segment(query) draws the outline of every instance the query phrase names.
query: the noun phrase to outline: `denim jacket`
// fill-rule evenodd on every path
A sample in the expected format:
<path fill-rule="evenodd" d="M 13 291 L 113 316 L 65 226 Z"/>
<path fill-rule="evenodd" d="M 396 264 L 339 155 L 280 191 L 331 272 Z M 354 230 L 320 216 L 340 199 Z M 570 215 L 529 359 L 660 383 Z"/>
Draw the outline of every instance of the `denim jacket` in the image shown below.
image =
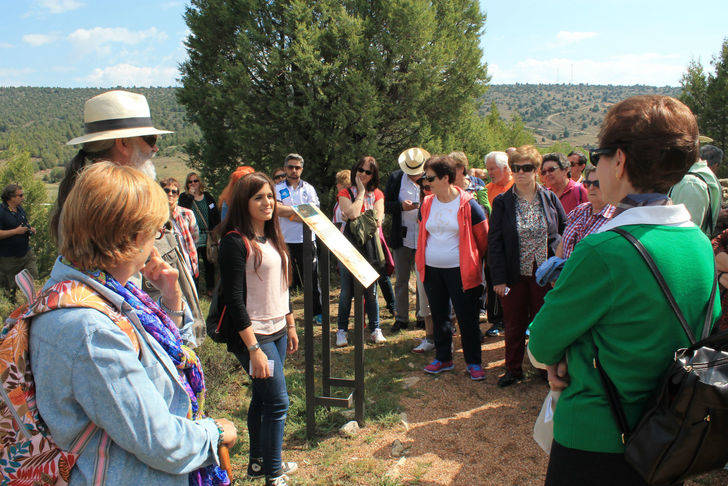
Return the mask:
<path fill-rule="evenodd" d="M 59 258 L 55 264 L 47 286 L 66 280 L 81 281 L 92 287 L 109 301 L 132 322 L 138 335 L 141 348 L 139 355 L 124 332 L 102 313 L 88 308 L 66 308 L 50 311 L 33 319 L 30 334 L 30 355 L 36 387 L 37 406 L 55 441 L 63 449 L 67 449 L 91 420 L 98 427 L 80 455 L 69 482 L 71 486 L 93 484 L 95 472 L 104 484 L 143 484 L 188 486 L 188 473 L 201 467 L 218 462 L 217 447 L 219 433 L 212 418 L 193 421 L 185 418 L 191 401 L 177 378 L 177 372 L 171 360 L 160 345 L 143 328 L 129 305 L 118 295 L 82 273 L 62 263 Z M 183 328 L 180 332 L 185 335 L 192 323 L 192 316 L 186 307 Z"/>

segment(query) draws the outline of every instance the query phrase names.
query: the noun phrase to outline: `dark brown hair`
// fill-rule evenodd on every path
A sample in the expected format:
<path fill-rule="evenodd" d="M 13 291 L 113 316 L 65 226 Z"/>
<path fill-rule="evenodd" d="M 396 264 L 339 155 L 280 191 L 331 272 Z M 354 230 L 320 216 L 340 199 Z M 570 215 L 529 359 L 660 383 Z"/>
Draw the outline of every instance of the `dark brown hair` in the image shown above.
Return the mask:
<path fill-rule="evenodd" d="M 249 244 L 245 246 L 252 249 L 256 272 L 262 261 L 262 253 L 256 240 L 251 218 L 249 212 L 249 200 L 267 184 L 273 193 L 275 185 L 268 175 L 261 172 L 254 172 L 243 176 L 235 184 L 232 191 L 232 196 L 225 220 L 221 224 L 218 233 L 221 237 L 231 231 L 238 231 Z M 273 217 L 264 223 L 264 235 L 273 245 L 281 256 L 283 273 L 287 276 L 287 284 L 291 283 L 291 273 L 290 260 L 286 244 L 279 226 L 279 219 L 276 215 L 277 202 L 274 197 Z"/>
<path fill-rule="evenodd" d="M 652 192 L 667 193 L 672 186 L 681 180 L 690 167 L 698 158 L 698 127 L 695 117 L 687 106 L 672 97 L 656 95 L 643 95 L 629 98 L 613 106 L 608 112 L 602 124 L 598 139 L 602 148 L 620 148 L 626 155 L 625 168 L 630 181 L 634 188 L 642 192 Z"/>
<path fill-rule="evenodd" d="M 366 162 L 370 162 L 370 170 L 373 172 L 371 177 L 365 188 L 367 192 L 373 191 L 378 187 L 379 181 L 379 174 L 378 165 L 375 158 L 371 156 L 362 156 L 353 167 L 350 172 L 351 184 L 355 186 L 356 177 L 358 169 L 363 166 Z"/>
<path fill-rule="evenodd" d="M 433 155 L 425 162 L 424 167 L 425 172 L 428 169 L 432 170 L 439 179 L 447 175 L 448 177 L 448 181 L 451 185 L 455 180 L 456 162 L 450 155 Z"/>

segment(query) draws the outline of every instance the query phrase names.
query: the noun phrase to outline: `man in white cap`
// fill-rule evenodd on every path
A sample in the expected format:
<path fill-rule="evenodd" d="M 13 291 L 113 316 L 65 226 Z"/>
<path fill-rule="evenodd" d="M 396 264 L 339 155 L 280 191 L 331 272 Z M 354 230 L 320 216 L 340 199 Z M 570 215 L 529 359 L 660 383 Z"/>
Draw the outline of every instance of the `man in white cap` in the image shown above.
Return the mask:
<path fill-rule="evenodd" d="M 391 173 L 386 184 L 385 195 L 385 213 L 391 215 L 392 222 L 389 236 L 387 240 L 392 251 L 395 264 L 395 289 L 396 309 L 395 322 L 392 328 L 392 332 L 396 332 L 409 326 L 409 283 L 411 272 L 414 267 L 415 254 L 417 245 L 418 223 L 418 211 L 420 200 L 420 186 L 418 182 L 424 173 L 424 163 L 431 155 L 422 148 L 413 147 L 406 150 L 399 155 L 398 162 L 400 169 Z M 419 327 L 424 327 L 425 314 L 417 308 L 417 319 Z M 417 349 L 418 353 L 434 349 L 434 344 L 427 349 Z"/>
<path fill-rule="evenodd" d="M 126 91 L 112 90 L 95 96 L 86 101 L 84 108 L 84 134 L 69 141 L 67 145 L 82 145 L 82 147 L 66 168 L 64 177 L 59 186 L 57 205 L 51 219 L 51 231 L 54 238 L 58 240 L 58 225 L 62 208 L 67 197 L 74 185 L 78 174 L 87 164 L 103 161 L 108 161 L 121 165 L 133 166 L 156 180 L 156 170 L 151 160 L 159 150 L 156 144 L 158 135 L 174 132 L 158 129 L 153 126 L 148 103 L 143 95 Z M 163 259 L 179 272 L 180 289 L 195 322 L 193 331 L 198 338 L 204 336 L 204 324 L 195 285 L 191 274 L 180 251 L 181 246 L 180 233 L 171 219 L 164 237 L 155 241 L 155 246 Z M 158 297 L 159 293 L 150 283 L 145 281 L 143 287 L 146 292 L 154 297 Z M 167 314 L 179 315 L 186 309 L 169 309 L 164 307 L 164 300 L 159 300 Z M 139 276 L 133 279 L 135 284 L 141 285 Z"/>

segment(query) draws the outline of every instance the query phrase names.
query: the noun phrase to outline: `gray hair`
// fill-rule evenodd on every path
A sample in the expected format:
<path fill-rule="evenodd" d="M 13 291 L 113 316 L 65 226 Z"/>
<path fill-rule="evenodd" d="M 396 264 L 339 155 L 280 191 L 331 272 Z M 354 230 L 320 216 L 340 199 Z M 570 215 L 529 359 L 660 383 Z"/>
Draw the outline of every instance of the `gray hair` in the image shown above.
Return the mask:
<path fill-rule="evenodd" d="M 720 164 L 722 161 L 724 153 L 720 148 L 713 145 L 704 145 L 700 147 L 700 158 L 706 161 L 709 166 Z"/>
<path fill-rule="evenodd" d="M 508 156 L 505 152 L 499 151 L 491 151 L 486 155 L 484 160 L 486 164 L 489 159 L 492 159 L 499 168 L 504 168 L 508 167 Z"/>
<path fill-rule="evenodd" d="M 582 175 L 584 180 L 587 180 L 587 178 L 591 173 L 596 171 L 596 167 L 588 163 L 585 167 Z"/>
<path fill-rule="evenodd" d="M 297 160 L 301 162 L 301 166 L 305 165 L 304 164 L 304 158 L 300 155 L 296 153 L 290 153 L 285 157 L 284 162 L 284 166 L 286 165 L 288 161 L 293 160 Z"/>

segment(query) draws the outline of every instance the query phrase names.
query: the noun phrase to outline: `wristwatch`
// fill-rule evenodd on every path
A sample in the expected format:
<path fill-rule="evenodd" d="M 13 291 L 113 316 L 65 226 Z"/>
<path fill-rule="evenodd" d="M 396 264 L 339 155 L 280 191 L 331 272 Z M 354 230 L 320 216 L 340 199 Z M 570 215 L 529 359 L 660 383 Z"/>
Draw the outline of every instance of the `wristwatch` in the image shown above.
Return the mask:
<path fill-rule="evenodd" d="M 251 352 L 255 350 L 260 349 L 261 346 L 260 345 L 257 341 L 256 343 L 252 345 L 247 347 L 247 349 L 250 353 Z"/>

